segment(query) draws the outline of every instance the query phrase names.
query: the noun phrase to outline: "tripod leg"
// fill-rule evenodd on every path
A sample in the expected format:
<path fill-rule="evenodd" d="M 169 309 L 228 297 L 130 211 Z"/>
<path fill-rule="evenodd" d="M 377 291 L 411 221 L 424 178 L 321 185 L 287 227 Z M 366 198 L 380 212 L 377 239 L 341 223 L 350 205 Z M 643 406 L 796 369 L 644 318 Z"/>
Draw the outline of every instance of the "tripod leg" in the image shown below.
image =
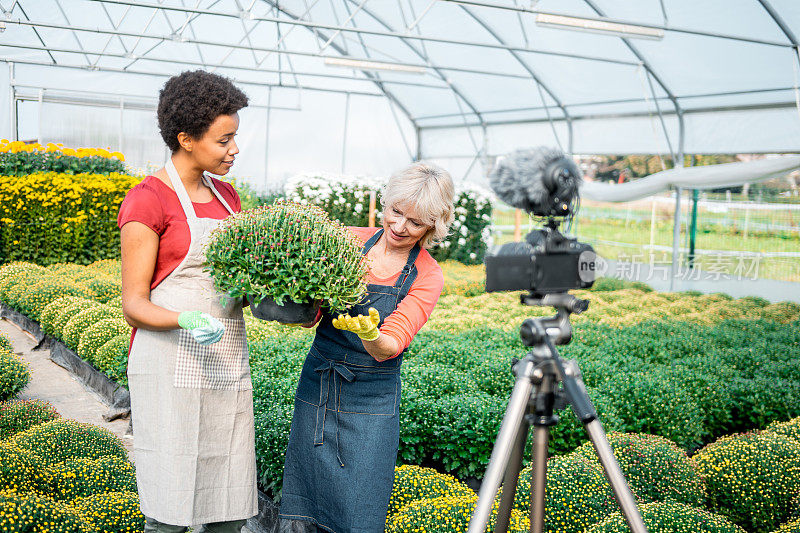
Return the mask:
<path fill-rule="evenodd" d="M 506 471 L 502 486 L 503 490 L 494 529 L 494 533 L 503 533 L 507 531 L 510 521 L 511 512 L 514 506 L 514 502 L 516 490 L 521 469 L 525 446 L 528 437 L 529 425 L 525 417 L 523 417 Z M 528 413 L 532 412 L 529 408 Z"/>
<path fill-rule="evenodd" d="M 531 486 L 531 500 L 530 519 L 531 533 L 542 533 L 544 529 L 546 484 L 546 475 L 550 430 L 549 426 L 543 425 L 537 425 L 534 429 L 534 441 Z"/>
<path fill-rule="evenodd" d="M 618 463 L 612 451 L 606 435 L 598 419 L 596 411 L 586 391 L 578 365 L 573 361 L 564 362 L 560 357 L 553 343 L 545 336 L 544 343 L 552 355 L 552 359 L 562 380 L 563 388 L 572 407 L 573 412 L 584 426 L 597 453 L 605 474 L 611 485 L 616 499 L 621 509 L 623 515 L 633 533 L 648 533 L 640 513 L 637 504 Z"/>
<path fill-rule="evenodd" d="M 606 434 L 599 420 L 596 419 L 584 425 L 599 458 L 605 474 L 611 484 L 614 494 L 623 514 L 633 533 L 646 533 L 647 531 L 638 509 L 636 500 L 633 495 L 609 444 Z"/>
<path fill-rule="evenodd" d="M 467 533 L 484 533 L 488 525 L 494 500 L 507 467 L 517 435 L 520 430 L 533 386 L 530 377 L 535 363 L 523 359 L 517 365 L 525 365 L 515 369 L 517 377 L 501 427 L 480 489 L 477 503 Z"/>

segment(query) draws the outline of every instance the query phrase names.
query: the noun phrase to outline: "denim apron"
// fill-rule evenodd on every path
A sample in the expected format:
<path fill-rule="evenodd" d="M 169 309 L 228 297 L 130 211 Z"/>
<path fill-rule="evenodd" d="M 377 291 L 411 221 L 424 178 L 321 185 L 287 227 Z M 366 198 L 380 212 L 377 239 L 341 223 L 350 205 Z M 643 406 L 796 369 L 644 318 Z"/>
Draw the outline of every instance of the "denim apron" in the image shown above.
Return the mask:
<path fill-rule="evenodd" d="M 380 362 L 368 354 L 357 334 L 333 328 L 331 314 L 324 313 L 302 370 L 295 400 L 295 406 L 285 462 L 280 518 L 309 521 L 326 530 L 334 532 L 380 533 L 384 531 L 387 510 L 392 488 L 399 438 L 400 368 L 405 351 L 395 358 Z M 380 312 L 381 325 L 408 293 L 418 273 L 414 264 L 420 251 L 418 243 L 412 250 L 394 286 L 369 284 L 364 299 L 348 311 L 351 315 L 366 314 L 371 306 Z M 362 252 L 365 256 L 384 232 L 380 229 L 364 245 Z"/>

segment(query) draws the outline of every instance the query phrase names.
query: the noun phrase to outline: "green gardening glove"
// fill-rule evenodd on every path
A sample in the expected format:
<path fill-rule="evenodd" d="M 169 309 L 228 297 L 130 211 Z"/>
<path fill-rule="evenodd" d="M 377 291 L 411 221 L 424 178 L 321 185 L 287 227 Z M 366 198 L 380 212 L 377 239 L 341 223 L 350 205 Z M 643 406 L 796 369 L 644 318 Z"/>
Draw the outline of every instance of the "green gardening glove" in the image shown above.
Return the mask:
<path fill-rule="evenodd" d="M 219 341 L 222 337 L 225 331 L 224 325 L 220 321 L 209 314 L 198 311 L 185 311 L 179 314 L 178 321 L 179 326 L 184 329 L 190 331 L 196 341 L 202 345 L 210 345 Z"/>

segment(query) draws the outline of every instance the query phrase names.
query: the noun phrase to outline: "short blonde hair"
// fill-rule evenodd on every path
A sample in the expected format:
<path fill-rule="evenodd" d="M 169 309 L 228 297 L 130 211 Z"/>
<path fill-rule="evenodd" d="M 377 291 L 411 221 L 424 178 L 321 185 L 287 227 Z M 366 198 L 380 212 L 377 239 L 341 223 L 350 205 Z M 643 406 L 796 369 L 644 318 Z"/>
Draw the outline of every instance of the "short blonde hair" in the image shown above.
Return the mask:
<path fill-rule="evenodd" d="M 449 173 L 440 167 L 430 163 L 416 162 L 393 175 L 382 189 L 381 204 L 385 208 L 389 206 L 411 206 L 425 223 L 431 227 L 420 240 L 420 245 L 427 249 L 446 238 L 454 218 L 454 204 L 455 191 L 453 182 Z"/>

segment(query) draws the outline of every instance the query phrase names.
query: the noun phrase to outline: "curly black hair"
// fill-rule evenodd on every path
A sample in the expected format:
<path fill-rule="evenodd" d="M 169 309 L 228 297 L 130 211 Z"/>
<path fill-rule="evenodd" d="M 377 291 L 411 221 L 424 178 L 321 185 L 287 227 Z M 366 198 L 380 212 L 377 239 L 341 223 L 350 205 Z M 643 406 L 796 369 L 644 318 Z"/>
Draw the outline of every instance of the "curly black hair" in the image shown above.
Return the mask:
<path fill-rule="evenodd" d="M 200 138 L 209 128 L 212 122 L 220 115 L 232 115 L 248 105 L 248 97 L 227 78 L 201 70 L 184 72 L 169 79 L 160 92 L 157 114 L 160 132 L 163 139 L 172 152 L 176 152 L 180 146 L 177 136 L 180 132 L 184 132 L 194 138 Z"/>

